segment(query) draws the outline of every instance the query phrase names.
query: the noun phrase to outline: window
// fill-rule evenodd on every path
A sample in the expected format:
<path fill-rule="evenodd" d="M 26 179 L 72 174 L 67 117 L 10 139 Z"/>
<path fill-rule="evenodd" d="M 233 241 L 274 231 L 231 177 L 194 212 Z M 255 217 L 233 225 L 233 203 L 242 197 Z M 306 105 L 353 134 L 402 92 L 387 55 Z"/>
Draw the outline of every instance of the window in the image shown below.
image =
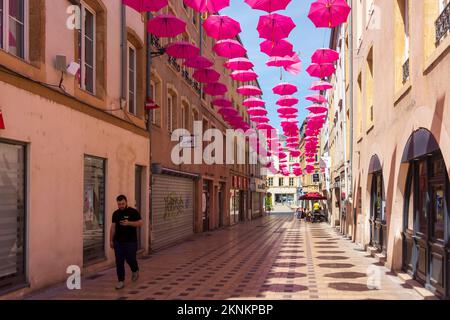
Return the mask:
<path fill-rule="evenodd" d="M 284 184 L 284 178 L 279 178 L 279 186 L 283 186 Z"/>
<path fill-rule="evenodd" d="M 268 184 L 269 186 L 273 186 L 273 181 L 274 183 L 273 178 L 269 178 L 268 180 Z"/>
<path fill-rule="evenodd" d="M 26 213 L 25 206 L 26 201 L 25 192 L 25 170 L 26 166 L 25 159 L 26 149 L 24 145 L 18 144 L 6 143 L 0 141 L 0 180 L 0 228 L 1 232 L 0 251 L 0 288 L 13 286 L 25 282 L 26 235 L 25 222 Z"/>
<path fill-rule="evenodd" d="M 28 0 L 18 0 L 14 1 L 8 0 L 0 0 L 0 47 L 10 53 L 22 59 L 28 59 L 27 54 L 26 42 L 27 34 L 27 24 Z"/>
<path fill-rule="evenodd" d="M 128 50 L 128 111 L 133 114 L 136 115 L 136 80 L 136 49 L 130 44 L 129 43 Z"/>
<path fill-rule="evenodd" d="M 174 131 L 173 130 L 173 109 L 174 107 L 173 96 L 169 94 L 167 97 L 167 130 L 170 132 Z"/>
<path fill-rule="evenodd" d="M 374 102 L 373 98 L 374 86 L 374 80 L 373 57 L 373 48 L 371 48 L 367 57 L 366 66 L 366 101 L 367 115 L 366 119 L 369 126 L 373 123 L 374 119 Z"/>
<path fill-rule="evenodd" d="M 292 187 L 294 186 L 294 178 L 289 178 L 289 186 Z"/>
<path fill-rule="evenodd" d="M 79 79 L 80 81 L 80 87 L 92 94 L 95 94 L 95 83 L 96 61 L 95 49 L 96 43 L 96 18 L 95 11 L 83 4 L 81 6 L 81 16 L 82 14 L 81 28 L 79 31 L 79 37 L 78 41 L 79 47 L 79 62 L 81 66 Z"/>
<path fill-rule="evenodd" d="M 85 156 L 84 161 L 84 188 L 83 211 L 83 261 L 85 265 L 100 259 L 104 258 L 105 224 L 105 160 L 100 158 L 89 156 Z"/>

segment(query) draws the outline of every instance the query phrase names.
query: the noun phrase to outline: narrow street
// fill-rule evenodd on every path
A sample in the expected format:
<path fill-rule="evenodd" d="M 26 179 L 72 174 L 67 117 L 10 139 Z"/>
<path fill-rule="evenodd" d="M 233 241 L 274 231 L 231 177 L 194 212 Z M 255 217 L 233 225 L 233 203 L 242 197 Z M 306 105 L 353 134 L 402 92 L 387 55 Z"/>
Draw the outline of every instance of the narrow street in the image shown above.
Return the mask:
<path fill-rule="evenodd" d="M 215 232 L 197 235 L 184 243 L 159 252 L 139 261 L 141 270 L 140 278 L 137 283 L 131 283 L 129 270 L 127 265 L 127 277 L 125 289 L 117 291 L 113 288 L 116 283 L 115 269 L 111 269 L 82 280 L 82 290 L 68 291 L 63 284 L 28 298 L 32 299 L 92 299 L 123 300 L 129 299 L 154 300 L 178 299 L 183 300 L 261 299 L 308 300 L 342 299 L 349 300 L 372 299 L 400 299 L 417 300 L 422 298 L 416 291 L 370 257 L 367 253 L 357 249 L 355 244 L 345 239 L 327 224 L 306 224 L 294 218 L 292 214 L 284 213 L 278 213 L 257 220 L 241 224 Z"/>

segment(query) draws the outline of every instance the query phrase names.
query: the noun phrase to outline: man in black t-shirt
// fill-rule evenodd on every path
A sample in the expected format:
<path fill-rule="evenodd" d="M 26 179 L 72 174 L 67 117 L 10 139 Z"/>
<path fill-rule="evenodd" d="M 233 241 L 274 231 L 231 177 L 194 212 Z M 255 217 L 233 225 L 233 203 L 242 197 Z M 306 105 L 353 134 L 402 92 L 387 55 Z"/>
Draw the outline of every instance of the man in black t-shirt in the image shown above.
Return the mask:
<path fill-rule="evenodd" d="M 141 227 L 143 223 L 139 212 L 135 209 L 127 206 L 127 199 L 123 194 L 117 197 L 118 210 L 113 213 L 112 222 L 110 233 L 110 246 L 115 252 L 117 277 L 118 277 L 118 284 L 116 285 L 116 289 L 120 289 L 124 288 L 125 272 L 125 260 L 130 267 L 132 272 L 132 281 L 137 281 L 139 274 L 139 270 L 138 263 L 136 258 L 138 245 L 137 232 L 137 228 Z"/>

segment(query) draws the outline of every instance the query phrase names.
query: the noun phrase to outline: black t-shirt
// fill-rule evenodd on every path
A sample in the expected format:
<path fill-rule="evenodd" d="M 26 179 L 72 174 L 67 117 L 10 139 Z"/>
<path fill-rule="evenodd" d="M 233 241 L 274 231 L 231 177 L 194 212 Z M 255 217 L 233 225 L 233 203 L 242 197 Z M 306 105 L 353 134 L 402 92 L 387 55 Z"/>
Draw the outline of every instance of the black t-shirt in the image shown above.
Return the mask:
<path fill-rule="evenodd" d="M 120 221 L 127 220 L 133 222 L 141 220 L 141 215 L 137 210 L 133 208 L 128 207 L 123 210 L 118 209 L 113 213 L 112 222 L 115 223 L 115 230 L 114 241 L 118 241 L 120 243 L 133 243 L 137 242 L 137 228 L 132 226 L 124 226 L 120 224 Z"/>

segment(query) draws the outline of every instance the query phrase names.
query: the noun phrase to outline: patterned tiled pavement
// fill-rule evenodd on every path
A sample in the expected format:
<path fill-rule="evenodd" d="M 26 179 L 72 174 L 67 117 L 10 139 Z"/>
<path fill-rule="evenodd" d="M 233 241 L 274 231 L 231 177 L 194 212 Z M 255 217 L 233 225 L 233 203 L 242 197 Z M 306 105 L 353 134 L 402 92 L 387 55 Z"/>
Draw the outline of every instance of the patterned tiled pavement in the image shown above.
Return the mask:
<path fill-rule="evenodd" d="M 116 283 L 115 270 L 111 269 L 90 277 L 82 279 L 82 290 L 68 291 L 63 284 L 28 298 L 32 299 L 113 299 L 124 300 L 128 299 L 159 300 L 163 299 L 184 300 L 262 299 L 303 300 L 344 299 L 348 300 L 371 299 L 423 299 L 417 292 L 379 264 L 365 252 L 357 249 L 353 243 L 344 239 L 327 224 L 307 224 L 294 218 L 291 214 L 276 214 L 219 231 L 198 235 L 182 244 L 161 251 L 139 261 L 141 270 L 140 279 L 136 284 L 129 281 L 130 273 L 127 265 L 127 279 L 125 289 L 118 291 L 114 289 Z"/>

